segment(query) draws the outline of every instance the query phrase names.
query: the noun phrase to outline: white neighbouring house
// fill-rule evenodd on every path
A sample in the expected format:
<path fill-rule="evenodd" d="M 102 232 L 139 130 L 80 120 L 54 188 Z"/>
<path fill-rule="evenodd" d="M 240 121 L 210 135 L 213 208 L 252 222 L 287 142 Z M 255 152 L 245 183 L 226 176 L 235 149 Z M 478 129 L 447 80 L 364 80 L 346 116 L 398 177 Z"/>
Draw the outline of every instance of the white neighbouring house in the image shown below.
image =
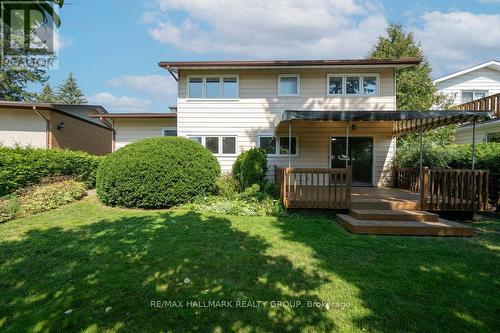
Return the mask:
<path fill-rule="evenodd" d="M 493 60 L 452 73 L 434 80 L 434 84 L 439 92 L 451 97 L 455 105 L 459 105 L 490 96 L 500 94 L 500 62 Z M 497 118 L 478 123 L 476 127 L 476 142 L 500 142 L 500 119 Z M 459 127 L 456 131 L 455 143 L 472 143 L 472 128 L 471 124 L 466 124 Z"/>

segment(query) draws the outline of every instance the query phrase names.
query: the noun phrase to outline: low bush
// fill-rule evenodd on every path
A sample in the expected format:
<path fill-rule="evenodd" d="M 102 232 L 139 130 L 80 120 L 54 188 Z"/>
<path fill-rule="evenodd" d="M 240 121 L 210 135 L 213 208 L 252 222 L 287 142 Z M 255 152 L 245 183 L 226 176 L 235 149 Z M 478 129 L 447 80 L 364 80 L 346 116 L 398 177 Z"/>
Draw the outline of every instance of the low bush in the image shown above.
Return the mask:
<path fill-rule="evenodd" d="M 237 181 L 241 191 L 255 184 L 257 184 L 262 187 L 266 184 L 267 161 L 267 156 L 265 150 L 260 148 L 251 148 L 238 156 L 233 166 L 232 170 L 233 176 Z"/>
<path fill-rule="evenodd" d="M 215 193 L 217 189 L 217 180 L 220 175 L 220 167 L 217 160 L 210 151 L 193 141 L 178 137 L 157 137 L 134 142 L 105 157 L 99 167 L 97 174 L 97 193 L 99 198 L 103 203 L 114 206 L 149 208 L 164 208 L 184 203 L 199 195 L 203 195 Z"/>
<path fill-rule="evenodd" d="M 85 187 L 84 183 L 73 179 L 66 179 L 53 182 L 47 182 L 20 190 L 16 193 L 5 197 L 0 200 L 0 222 L 4 222 L 12 219 L 30 215 L 54 209 L 66 204 L 73 202 L 81 198 L 85 195 Z"/>
<path fill-rule="evenodd" d="M 83 181 L 88 188 L 95 188 L 96 173 L 101 157 L 91 155 L 87 153 L 65 150 L 52 150 L 28 148 L 14 148 L 0 147 L 0 196 L 11 193 L 20 188 L 38 183 L 43 177 L 52 176 L 72 176 Z"/>
<path fill-rule="evenodd" d="M 228 175 L 223 175 L 217 179 L 217 194 L 220 196 L 227 197 L 231 197 L 237 194 L 238 188 L 238 184 L 237 182 L 232 176 Z"/>

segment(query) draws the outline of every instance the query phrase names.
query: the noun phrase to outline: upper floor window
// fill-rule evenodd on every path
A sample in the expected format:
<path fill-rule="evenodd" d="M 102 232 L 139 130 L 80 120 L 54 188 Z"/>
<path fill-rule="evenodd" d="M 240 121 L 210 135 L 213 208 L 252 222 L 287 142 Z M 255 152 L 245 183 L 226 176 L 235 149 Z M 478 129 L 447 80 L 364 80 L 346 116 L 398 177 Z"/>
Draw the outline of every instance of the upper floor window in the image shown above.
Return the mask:
<path fill-rule="evenodd" d="M 470 102 L 474 100 L 480 99 L 486 97 L 488 93 L 489 92 L 481 90 L 478 90 L 474 91 L 462 91 L 461 98 L 462 103 L 465 103 Z"/>
<path fill-rule="evenodd" d="M 300 94 L 300 75 L 292 74 L 282 74 L 278 76 L 278 95 L 281 96 L 299 96 Z"/>
<path fill-rule="evenodd" d="M 193 99 L 239 99 L 239 81 L 237 76 L 229 75 L 219 76 L 196 76 L 188 77 L 187 82 L 187 97 Z"/>
<path fill-rule="evenodd" d="M 334 95 L 377 95 L 379 91 L 379 74 L 368 74 L 364 75 L 352 74 L 345 75 L 340 74 L 336 75 L 327 75 L 327 94 L 331 96 Z"/>

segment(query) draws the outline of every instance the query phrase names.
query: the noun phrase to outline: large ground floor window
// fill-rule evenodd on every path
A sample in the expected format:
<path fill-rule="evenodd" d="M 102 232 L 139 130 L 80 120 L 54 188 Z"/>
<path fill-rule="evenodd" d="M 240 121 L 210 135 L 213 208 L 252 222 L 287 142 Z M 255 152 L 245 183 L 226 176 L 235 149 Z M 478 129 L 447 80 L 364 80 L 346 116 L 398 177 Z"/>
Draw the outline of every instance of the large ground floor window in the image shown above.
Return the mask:
<path fill-rule="evenodd" d="M 213 153 L 217 155 L 237 155 L 237 136 L 218 136 L 208 135 L 206 136 L 188 136 L 188 138 L 199 143 L 205 147 Z"/>

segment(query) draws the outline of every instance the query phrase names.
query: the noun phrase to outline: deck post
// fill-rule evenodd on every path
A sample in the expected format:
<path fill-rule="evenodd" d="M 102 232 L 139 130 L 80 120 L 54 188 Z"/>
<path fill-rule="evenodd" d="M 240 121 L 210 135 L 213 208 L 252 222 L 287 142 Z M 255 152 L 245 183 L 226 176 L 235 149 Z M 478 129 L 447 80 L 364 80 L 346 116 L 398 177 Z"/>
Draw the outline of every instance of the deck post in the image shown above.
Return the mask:
<path fill-rule="evenodd" d="M 291 129 L 291 119 L 289 119 L 288 122 L 288 168 L 291 168 L 291 148 L 292 144 Z"/>
<path fill-rule="evenodd" d="M 347 122 L 346 133 L 346 168 L 350 167 L 349 166 L 349 135 L 350 121 Z"/>
<path fill-rule="evenodd" d="M 424 187 L 423 166 L 423 120 L 421 120 L 420 123 L 420 131 L 419 135 L 420 143 L 420 155 L 419 168 L 420 188 L 420 195 L 421 201 L 420 206 L 421 210 L 424 210 L 425 205 L 423 201 L 425 196 L 424 195 Z"/>
<path fill-rule="evenodd" d="M 475 160 L 476 156 L 475 152 L 475 148 L 476 130 L 476 121 L 474 118 L 473 122 L 472 135 L 472 170 L 476 169 L 475 168 Z"/>

